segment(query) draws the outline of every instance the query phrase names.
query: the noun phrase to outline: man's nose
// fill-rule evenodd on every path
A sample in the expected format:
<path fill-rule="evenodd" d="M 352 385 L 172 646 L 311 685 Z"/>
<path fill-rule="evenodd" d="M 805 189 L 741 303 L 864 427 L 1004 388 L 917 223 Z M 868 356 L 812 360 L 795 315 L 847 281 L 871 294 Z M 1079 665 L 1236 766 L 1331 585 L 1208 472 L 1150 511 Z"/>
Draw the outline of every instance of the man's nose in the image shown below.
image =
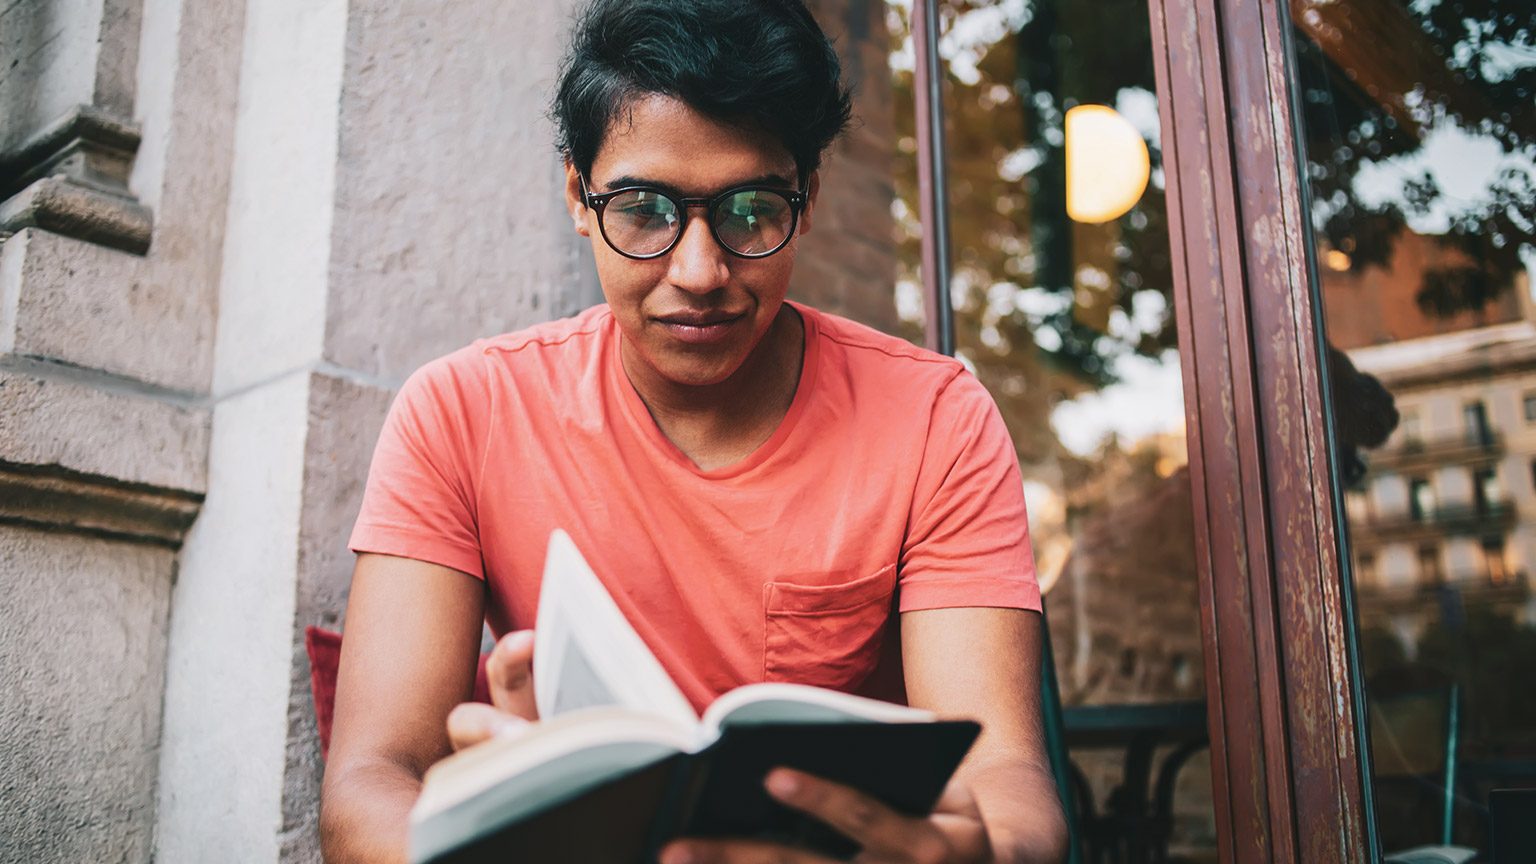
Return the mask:
<path fill-rule="evenodd" d="M 721 248 L 710 230 L 705 213 L 695 213 L 686 221 L 682 235 L 670 253 L 669 281 L 678 288 L 697 294 L 706 294 L 727 284 L 729 273 L 725 250 Z"/>

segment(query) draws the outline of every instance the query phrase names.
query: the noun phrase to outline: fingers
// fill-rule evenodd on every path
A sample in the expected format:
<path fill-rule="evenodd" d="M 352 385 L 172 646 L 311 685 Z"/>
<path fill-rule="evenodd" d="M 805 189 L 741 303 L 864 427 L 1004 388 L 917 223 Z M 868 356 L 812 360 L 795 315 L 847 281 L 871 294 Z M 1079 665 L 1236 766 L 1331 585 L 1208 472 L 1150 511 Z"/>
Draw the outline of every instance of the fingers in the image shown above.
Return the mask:
<path fill-rule="evenodd" d="M 517 732 L 537 718 L 532 681 L 533 630 L 524 630 L 507 634 L 498 641 L 486 664 L 486 673 L 492 704 L 466 703 L 458 705 L 448 716 L 447 725 L 450 742 L 455 750 L 460 750 L 495 736 Z"/>
<path fill-rule="evenodd" d="M 531 629 L 508 633 L 498 641 L 489 658 L 486 669 L 492 704 L 502 711 L 527 720 L 537 720 L 538 716 L 532 681 L 532 659 L 534 644 L 534 633 Z"/>
<path fill-rule="evenodd" d="M 447 729 L 453 749 L 457 751 L 500 735 L 516 734 L 528 726 L 528 721 L 504 712 L 490 705 L 472 702 L 459 704 L 450 713 L 447 719 Z"/>
<path fill-rule="evenodd" d="M 909 818 L 856 790 L 800 772 L 779 768 L 770 773 L 764 782 L 771 795 L 786 804 L 818 818 L 864 847 L 856 862 L 898 862 L 902 864 L 961 864 L 991 861 L 991 850 L 985 827 L 972 796 L 962 783 L 950 783 L 931 818 Z M 662 849 L 660 864 L 823 864 L 829 860 L 813 853 L 763 842 L 746 840 L 708 840 L 691 838 L 675 841 Z"/>
<path fill-rule="evenodd" d="M 925 819 L 913 819 L 900 814 L 873 798 L 848 787 L 796 771 L 780 768 L 767 775 L 766 786 L 771 795 L 787 804 L 817 817 L 864 847 L 866 857 L 875 860 L 937 862 L 947 860 L 948 845 L 942 835 Z"/>

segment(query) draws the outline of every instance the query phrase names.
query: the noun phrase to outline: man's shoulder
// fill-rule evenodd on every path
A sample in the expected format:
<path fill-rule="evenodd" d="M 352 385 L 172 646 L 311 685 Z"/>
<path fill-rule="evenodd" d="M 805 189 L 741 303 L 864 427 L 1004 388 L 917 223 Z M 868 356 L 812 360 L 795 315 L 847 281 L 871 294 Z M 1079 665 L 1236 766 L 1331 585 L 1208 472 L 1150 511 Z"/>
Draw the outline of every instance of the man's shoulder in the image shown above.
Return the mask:
<path fill-rule="evenodd" d="M 541 353 L 552 350 L 556 353 L 579 353 L 598 346 L 608 330 L 612 315 L 607 304 L 599 304 L 570 317 L 544 322 L 516 331 L 476 341 L 469 348 L 481 356 L 512 355 L 523 353 Z"/>
<path fill-rule="evenodd" d="M 822 342 L 821 350 L 835 354 L 841 364 L 857 377 L 889 378 L 912 384 L 927 382 L 940 387 L 965 371 L 959 360 L 935 352 L 853 320 L 831 313 L 812 309 L 808 312 L 815 320 L 817 336 Z"/>
<path fill-rule="evenodd" d="M 525 359 L 548 362 L 562 358 L 583 356 L 601 345 L 612 317 L 606 304 L 599 304 L 570 317 L 544 322 L 516 331 L 479 339 L 459 349 L 430 361 L 418 370 L 417 375 L 435 378 L 444 377 L 484 377 L 491 366 L 503 365 Z"/>
<path fill-rule="evenodd" d="M 547 386 L 558 386 L 557 381 L 580 381 L 586 368 L 598 357 L 613 317 L 605 304 L 588 309 L 574 316 L 541 323 L 521 330 L 481 339 L 426 363 L 413 373 L 402 388 L 402 395 L 411 401 L 423 399 L 442 404 L 484 404 L 488 393 L 513 386 L 515 381 L 540 381 Z"/>

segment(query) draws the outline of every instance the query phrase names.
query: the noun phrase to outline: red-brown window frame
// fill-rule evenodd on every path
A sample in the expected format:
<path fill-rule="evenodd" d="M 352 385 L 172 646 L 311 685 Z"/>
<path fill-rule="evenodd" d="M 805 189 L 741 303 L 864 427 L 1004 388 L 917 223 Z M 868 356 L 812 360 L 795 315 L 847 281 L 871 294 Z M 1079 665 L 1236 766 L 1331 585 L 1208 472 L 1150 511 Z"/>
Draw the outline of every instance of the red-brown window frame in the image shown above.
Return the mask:
<path fill-rule="evenodd" d="M 1267 862 L 1321 864 L 1369 861 L 1367 787 L 1361 772 L 1360 706 L 1351 668 L 1349 605 L 1338 560 L 1339 502 L 1334 500 L 1312 261 L 1308 257 L 1287 39 L 1290 9 L 1276 0 L 1149 0 L 1173 252 L 1175 307 L 1182 359 L 1195 523 L 1219 855 L 1224 864 Z"/>

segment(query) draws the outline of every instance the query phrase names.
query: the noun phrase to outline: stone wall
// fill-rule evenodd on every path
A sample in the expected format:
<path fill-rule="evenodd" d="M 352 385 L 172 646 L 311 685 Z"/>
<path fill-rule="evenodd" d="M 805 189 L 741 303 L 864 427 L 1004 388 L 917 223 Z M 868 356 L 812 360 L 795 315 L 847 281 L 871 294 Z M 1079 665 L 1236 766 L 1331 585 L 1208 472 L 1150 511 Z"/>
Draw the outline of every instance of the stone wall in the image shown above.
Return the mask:
<path fill-rule="evenodd" d="M 221 255 L 239 51 L 226 38 L 245 14 L 242 0 L 97 0 L 0 1 L 0 6 L 0 298 L 0 588 L 8 598 L 0 615 L 0 722 L 7 731 L 0 745 L 0 861 L 148 861 L 153 853 L 169 613 L 179 547 L 209 487 L 207 456 L 217 268 Z"/>

